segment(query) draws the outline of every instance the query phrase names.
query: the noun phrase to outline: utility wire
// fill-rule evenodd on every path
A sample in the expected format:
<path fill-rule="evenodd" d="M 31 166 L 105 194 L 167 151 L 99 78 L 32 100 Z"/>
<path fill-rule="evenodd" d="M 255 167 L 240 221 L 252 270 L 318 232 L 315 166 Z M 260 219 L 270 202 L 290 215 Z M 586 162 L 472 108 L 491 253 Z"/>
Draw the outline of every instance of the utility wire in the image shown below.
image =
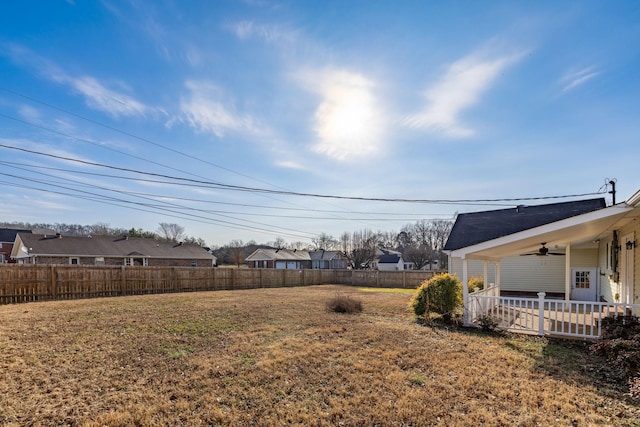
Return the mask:
<path fill-rule="evenodd" d="M 197 184 L 204 185 L 220 189 L 249 192 L 320 198 L 347 200 L 404 203 L 447 204 L 477 204 L 495 202 L 542 200 L 581 197 L 601 194 L 603 193 L 587 193 L 567 195 L 512 198 L 486 199 L 415 199 L 393 198 L 379 198 L 352 196 L 331 195 L 315 193 L 308 193 L 277 190 L 226 184 L 213 181 L 199 180 L 149 172 L 142 171 L 130 168 L 126 168 L 100 163 L 60 156 L 27 149 L 0 144 L 0 147 L 58 159 L 99 167 L 174 180 L 180 182 L 187 182 L 191 184 Z"/>
<path fill-rule="evenodd" d="M 2 183 L 6 185 L 18 186 L 24 188 L 79 198 L 82 199 L 95 201 L 116 206 L 124 207 L 122 205 L 114 202 L 124 203 L 128 205 L 134 205 L 156 209 L 156 211 L 142 210 L 146 212 L 157 213 L 159 209 L 163 215 L 200 222 L 212 224 L 222 223 L 229 227 L 244 230 L 254 230 L 276 235 L 282 234 L 298 238 L 308 239 L 314 234 L 303 232 L 309 235 L 305 236 L 291 233 L 289 229 L 285 229 L 281 227 L 268 226 L 272 228 L 286 230 L 285 232 L 239 224 L 228 221 L 212 219 L 199 215 L 184 213 L 175 211 L 166 207 L 161 208 L 144 203 L 138 202 L 102 195 L 97 195 L 90 192 L 80 190 L 50 183 L 43 181 L 21 177 L 10 174 L 0 173 L 0 175 L 21 179 L 53 187 L 90 195 L 91 196 L 84 196 L 76 194 L 43 189 L 4 181 Z M 134 208 L 139 210 L 141 208 Z M 178 214 L 183 216 L 176 216 Z"/>
<path fill-rule="evenodd" d="M 318 209 L 302 208 L 283 207 L 216 201 L 212 200 L 163 195 L 138 192 L 127 192 L 128 194 L 163 198 L 211 204 L 218 204 L 234 206 L 277 210 L 310 212 L 323 213 L 344 213 L 344 211 L 339 211 Z M 0 164 L 10 167 L 31 172 L 44 174 L 44 175 L 56 177 L 56 176 L 33 171 L 32 169 L 42 169 L 85 175 L 142 181 L 138 178 L 122 177 L 122 176 L 75 170 L 39 165 L 34 165 L 25 163 L 0 161 Z M 421 217 L 444 216 L 451 217 L 451 214 L 431 213 L 409 213 L 405 212 L 401 213 L 361 211 L 350 211 L 347 213 L 356 214 L 367 214 L 379 216 L 414 216 Z M 167 181 L 157 181 L 153 180 L 150 182 L 174 184 Z M 344 218 L 332 217 L 335 219 L 350 219 Z M 510 204 L 504 204 L 503 206 L 513 206 Z M 17 166 L 23 166 L 23 169 Z M 254 214 L 258 216 L 263 214 Z M 65 178 L 57 177 L 63 179 Z"/>

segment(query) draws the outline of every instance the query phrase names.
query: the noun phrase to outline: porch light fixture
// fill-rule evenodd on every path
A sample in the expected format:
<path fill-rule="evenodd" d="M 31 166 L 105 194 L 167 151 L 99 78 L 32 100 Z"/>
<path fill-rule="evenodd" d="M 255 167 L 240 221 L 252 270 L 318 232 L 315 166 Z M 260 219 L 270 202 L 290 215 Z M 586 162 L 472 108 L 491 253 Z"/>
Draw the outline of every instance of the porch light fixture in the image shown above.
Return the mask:
<path fill-rule="evenodd" d="M 626 244 L 626 249 L 629 250 L 630 250 L 636 247 L 636 240 L 632 241 L 627 241 Z"/>

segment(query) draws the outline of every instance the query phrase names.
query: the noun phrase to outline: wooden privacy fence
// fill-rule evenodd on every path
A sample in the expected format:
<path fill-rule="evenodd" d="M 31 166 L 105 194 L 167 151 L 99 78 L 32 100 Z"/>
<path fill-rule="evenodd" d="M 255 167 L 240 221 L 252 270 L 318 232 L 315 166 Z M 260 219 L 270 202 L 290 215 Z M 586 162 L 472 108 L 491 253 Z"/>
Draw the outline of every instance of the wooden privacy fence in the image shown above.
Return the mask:
<path fill-rule="evenodd" d="M 333 270 L 244 269 L 228 268 L 91 266 L 61 265 L 0 265 L 0 304 L 55 300 L 180 292 L 265 288 L 327 284 L 341 284 L 359 286 L 416 288 L 423 280 L 431 278 L 435 273 L 426 271 L 379 271 Z"/>

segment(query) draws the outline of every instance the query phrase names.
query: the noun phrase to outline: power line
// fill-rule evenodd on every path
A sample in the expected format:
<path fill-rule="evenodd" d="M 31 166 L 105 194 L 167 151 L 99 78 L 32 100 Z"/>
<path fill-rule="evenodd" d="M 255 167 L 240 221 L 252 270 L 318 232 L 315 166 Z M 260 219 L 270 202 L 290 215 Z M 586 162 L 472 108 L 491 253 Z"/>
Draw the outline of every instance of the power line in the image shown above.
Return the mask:
<path fill-rule="evenodd" d="M 310 236 L 297 235 L 287 231 L 279 231 L 239 224 L 228 221 L 213 219 L 197 215 L 179 212 L 166 208 L 162 208 L 144 203 L 121 199 L 113 197 L 101 195 L 96 195 L 92 193 L 49 183 L 33 179 L 21 178 L 10 174 L 0 173 L 2 175 L 21 179 L 85 194 L 89 194 L 92 196 L 86 196 L 58 191 L 45 189 L 4 181 L 0 181 L 2 184 L 44 192 L 62 195 L 97 202 L 114 206 L 123 207 L 150 213 L 161 213 L 166 216 L 182 219 L 211 224 L 217 224 L 221 223 L 228 227 L 243 230 L 252 230 L 264 232 L 275 235 L 284 235 L 299 238 L 308 239 L 314 234 L 306 233 Z M 145 209 L 138 207 L 127 206 L 134 205 L 148 208 L 156 210 Z M 282 227 L 269 226 L 273 228 L 280 228 Z M 125 205 L 119 204 L 124 203 Z"/>
<path fill-rule="evenodd" d="M 0 147 L 58 159 L 94 166 L 127 172 L 169 179 L 181 182 L 187 182 L 191 185 L 198 184 L 216 188 L 237 191 L 307 197 L 362 201 L 405 203 L 444 204 L 477 204 L 501 202 L 508 202 L 570 198 L 589 196 L 601 194 L 597 192 L 593 193 L 589 193 L 566 195 L 510 198 L 488 199 L 420 199 L 388 198 L 380 198 L 353 196 L 346 196 L 276 190 L 227 184 L 213 181 L 197 180 L 189 178 L 177 177 L 169 175 L 142 171 L 130 168 L 126 168 L 100 163 L 60 156 L 27 149 L 0 144 Z"/>

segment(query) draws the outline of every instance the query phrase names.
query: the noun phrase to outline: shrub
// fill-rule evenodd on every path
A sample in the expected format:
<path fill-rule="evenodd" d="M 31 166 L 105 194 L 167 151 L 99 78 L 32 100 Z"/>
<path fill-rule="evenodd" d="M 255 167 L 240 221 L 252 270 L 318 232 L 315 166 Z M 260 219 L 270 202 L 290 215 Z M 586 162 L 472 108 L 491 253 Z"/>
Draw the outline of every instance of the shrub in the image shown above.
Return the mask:
<path fill-rule="evenodd" d="M 410 302 L 410 306 L 416 315 L 428 317 L 431 312 L 436 313 L 441 315 L 445 321 L 450 322 L 454 314 L 462 306 L 462 287 L 460 282 L 455 275 L 446 273 L 435 276 L 429 280 L 423 282 L 417 290 Z"/>
<path fill-rule="evenodd" d="M 483 315 L 478 319 L 478 323 L 482 330 L 490 332 L 490 331 L 494 331 L 498 326 L 500 322 L 498 321 L 500 320 L 495 317 L 490 315 Z"/>
<path fill-rule="evenodd" d="M 477 290 L 481 290 L 484 289 L 484 281 L 483 277 L 477 276 L 473 276 L 468 279 L 468 292 L 473 292 Z"/>
<path fill-rule="evenodd" d="M 326 302 L 326 306 L 328 311 L 339 313 L 347 313 L 349 314 L 362 312 L 362 302 L 349 296 L 338 294 L 333 298 Z"/>

